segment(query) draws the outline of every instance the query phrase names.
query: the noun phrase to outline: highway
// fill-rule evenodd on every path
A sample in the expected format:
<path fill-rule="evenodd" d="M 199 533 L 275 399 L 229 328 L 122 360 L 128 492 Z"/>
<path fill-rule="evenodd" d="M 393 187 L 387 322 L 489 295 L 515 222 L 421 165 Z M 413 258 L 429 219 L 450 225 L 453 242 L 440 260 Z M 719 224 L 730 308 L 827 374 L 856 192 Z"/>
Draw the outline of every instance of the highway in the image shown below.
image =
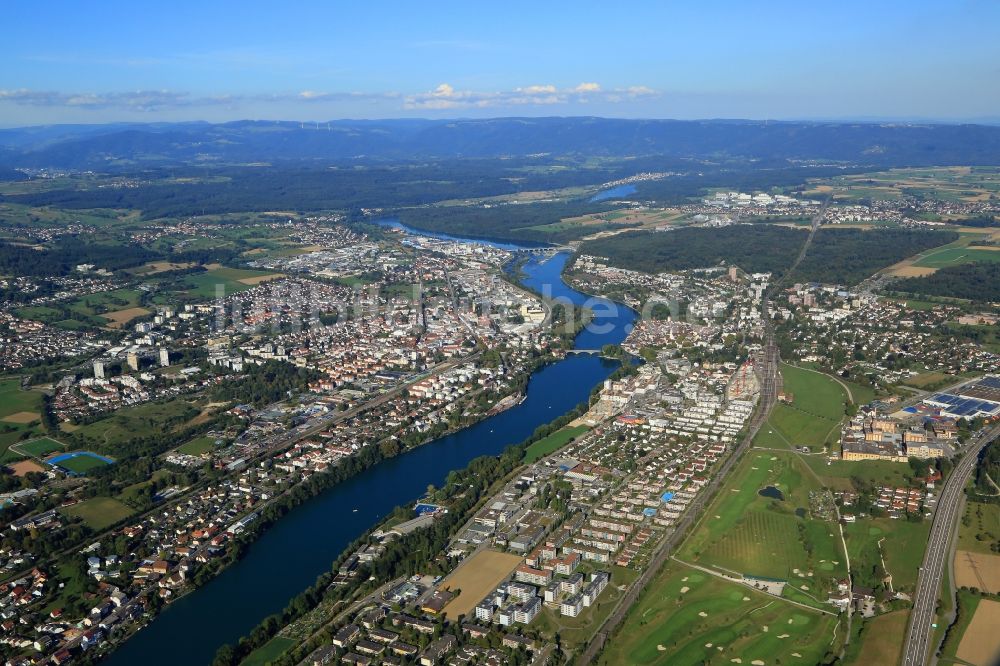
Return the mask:
<path fill-rule="evenodd" d="M 1000 435 L 1000 425 L 993 428 L 971 445 L 958 461 L 945 483 L 938 500 L 928 540 L 928 544 L 919 574 L 905 642 L 902 662 L 903 666 L 924 666 L 936 650 L 930 644 L 934 629 L 935 614 L 944 569 L 951 551 L 951 544 L 959 516 L 964 489 L 974 469 L 980 453 L 988 444 Z"/>

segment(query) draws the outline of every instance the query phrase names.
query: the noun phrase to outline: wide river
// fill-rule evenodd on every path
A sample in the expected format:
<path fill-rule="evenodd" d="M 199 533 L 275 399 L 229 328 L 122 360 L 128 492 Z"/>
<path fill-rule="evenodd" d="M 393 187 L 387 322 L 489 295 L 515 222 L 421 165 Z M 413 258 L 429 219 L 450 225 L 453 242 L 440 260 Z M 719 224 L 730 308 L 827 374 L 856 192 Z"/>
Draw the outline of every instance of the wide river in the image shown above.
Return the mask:
<path fill-rule="evenodd" d="M 440 487 L 450 470 L 464 468 L 474 457 L 499 454 L 507 446 L 524 440 L 539 425 L 549 422 L 587 399 L 592 388 L 602 381 L 619 365 L 588 354 L 576 354 L 537 370 L 529 380 L 526 398 L 520 405 L 375 466 L 334 487 L 290 512 L 252 543 L 246 556 L 208 583 L 175 602 L 103 662 L 111 666 L 209 664 L 220 645 L 237 641 L 267 616 L 280 611 L 292 597 L 313 583 L 319 574 L 327 571 L 344 548 L 399 505 L 410 504 L 423 495 L 429 483 Z M 595 320 L 574 340 L 578 349 L 595 349 L 610 343 L 620 343 L 626 336 L 636 316 L 632 310 L 603 300 L 595 309 Z M 589 297 L 568 287 L 559 276 L 569 256 L 559 253 L 551 258 L 533 260 L 523 267 L 523 284 L 540 292 L 567 299 L 581 306 Z"/>

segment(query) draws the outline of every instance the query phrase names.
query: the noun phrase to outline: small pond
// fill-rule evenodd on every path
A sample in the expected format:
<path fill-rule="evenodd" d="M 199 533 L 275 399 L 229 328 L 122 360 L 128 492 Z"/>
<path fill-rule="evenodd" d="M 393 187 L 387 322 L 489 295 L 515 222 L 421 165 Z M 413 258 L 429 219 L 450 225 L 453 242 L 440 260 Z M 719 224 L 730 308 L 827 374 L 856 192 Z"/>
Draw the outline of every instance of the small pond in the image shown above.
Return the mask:
<path fill-rule="evenodd" d="M 758 493 L 761 496 L 779 500 L 780 501 L 784 501 L 784 496 L 782 492 L 774 486 L 769 485 L 759 490 Z"/>

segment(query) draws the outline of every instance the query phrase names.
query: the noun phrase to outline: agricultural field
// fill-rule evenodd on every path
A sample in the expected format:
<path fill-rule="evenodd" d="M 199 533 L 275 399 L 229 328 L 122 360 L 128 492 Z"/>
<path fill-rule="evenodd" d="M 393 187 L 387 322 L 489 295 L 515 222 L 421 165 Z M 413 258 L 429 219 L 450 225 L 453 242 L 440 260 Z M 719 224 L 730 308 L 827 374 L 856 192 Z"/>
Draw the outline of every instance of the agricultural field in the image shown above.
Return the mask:
<path fill-rule="evenodd" d="M 531 444 L 525 452 L 525 463 L 531 463 L 558 450 L 573 440 L 589 430 L 589 426 L 579 425 L 577 426 L 567 426 Z"/>
<path fill-rule="evenodd" d="M 955 577 L 955 584 L 960 587 L 976 588 L 991 594 L 1000 594 L 1000 555 L 978 553 L 959 549 L 955 551 L 954 567 Z"/>
<path fill-rule="evenodd" d="M 956 657 L 963 662 L 969 664 L 995 664 L 1000 655 L 1000 635 L 996 630 L 1000 623 L 1000 602 L 990 599 L 980 599 L 970 623 L 963 633 L 961 641 L 956 652 Z"/>
<path fill-rule="evenodd" d="M 121 328 L 125 326 L 134 319 L 150 314 L 150 310 L 140 307 L 132 307 L 103 314 L 102 317 L 107 320 L 109 328 Z"/>
<path fill-rule="evenodd" d="M 159 261 L 155 262 L 150 262 L 129 270 L 127 272 L 133 275 L 149 276 L 159 273 L 190 268 L 195 264 L 189 263 L 176 263 L 168 261 Z"/>
<path fill-rule="evenodd" d="M 184 283 L 189 294 L 200 297 L 209 298 L 216 296 L 218 285 L 222 285 L 225 295 L 246 290 L 261 282 L 279 278 L 282 274 L 273 272 L 231 268 L 216 264 L 206 265 L 207 271 L 195 275 L 185 276 Z"/>
<path fill-rule="evenodd" d="M 680 559 L 706 567 L 715 567 L 742 574 L 791 581 L 810 596 L 828 589 L 833 578 L 846 574 L 846 565 L 841 551 L 835 522 L 811 517 L 809 493 L 823 490 L 795 453 L 751 450 L 739 465 L 679 552 Z"/>
<path fill-rule="evenodd" d="M 101 530 L 135 513 L 132 509 L 115 499 L 108 497 L 94 497 L 71 506 L 59 510 L 68 517 L 79 517 L 90 527 L 95 530 Z"/>
<path fill-rule="evenodd" d="M 960 237 L 952 242 L 935 248 L 931 248 L 888 267 L 885 271 L 888 274 L 900 277 L 922 277 L 933 273 L 942 268 L 977 262 L 1000 262 L 1000 247 L 979 245 L 984 242 L 1000 240 L 1000 229 L 995 230 L 972 229 L 960 232 Z"/>
<path fill-rule="evenodd" d="M 839 176 L 811 181 L 812 188 L 805 191 L 806 196 L 830 196 L 837 201 L 847 201 L 863 199 L 899 200 L 905 195 L 917 196 L 948 201 L 969 203 L 989 200 L 991 196 L 1000 194 L 1000 176 L 996 167 L 927 167 L 923 168 L 903 168 L 871 173 Z"/>
<path fill-rule="evenodd" d="M 461 615 L 467 615 L 477 604 L 521 563 L 522 558 L 517 555 L 490 550 L 482 550 L 461 564 L 442 584 L 442 588 L 450 590 L 461 590 L 461 593 L 444 608 L 445 617 L 453 619 Z"/>
<path fill-rule="evenodd" d="M 671 562 L 654 578 L 600 658 L 599 664 L 668 664 L 672 666 L 711 664 L 820 664 L 832 646 L 837 616 L 807 610 L 761 593 L 676 563 Z"/>
<path fill-rule="evenodd" d="M 860 666 L 866 666 L 870 664 L 897 664 L 900 658 L 909 615 L 909 610 L 901 610 L 884 614 L 865 621 L 864 628 L 861 638 L 860 647 L 849 651 L 853 659 L 848 658 L 846 662 Z"/>

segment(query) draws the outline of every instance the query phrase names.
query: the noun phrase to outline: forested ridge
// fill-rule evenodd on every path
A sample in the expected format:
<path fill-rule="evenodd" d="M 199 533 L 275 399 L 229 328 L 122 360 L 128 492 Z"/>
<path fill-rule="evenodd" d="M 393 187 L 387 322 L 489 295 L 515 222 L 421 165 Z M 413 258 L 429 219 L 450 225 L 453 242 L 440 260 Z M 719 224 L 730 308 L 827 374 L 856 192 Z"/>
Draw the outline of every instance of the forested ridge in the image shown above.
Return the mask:
<path fill-rule="evenodd" d="M 733 264 L 748 272 L 782 273 L 793 261 L 806 239 L 808 231 L 773 225 L 734 225 L 720 228 L 688 227 L 665 232 L 627 232 L 611 237 L 583 243 L 579 252 L 605 258 L 611 265 L 651 273 L 694 269 Z M 855 285 L 880 269 L 927 249 L 947 243 L 959 238 L 954 232 L 899 229 L 881 229 L 871 230 L 823 228 L 818 232 L 808 253 L 791 279 Z"/>

